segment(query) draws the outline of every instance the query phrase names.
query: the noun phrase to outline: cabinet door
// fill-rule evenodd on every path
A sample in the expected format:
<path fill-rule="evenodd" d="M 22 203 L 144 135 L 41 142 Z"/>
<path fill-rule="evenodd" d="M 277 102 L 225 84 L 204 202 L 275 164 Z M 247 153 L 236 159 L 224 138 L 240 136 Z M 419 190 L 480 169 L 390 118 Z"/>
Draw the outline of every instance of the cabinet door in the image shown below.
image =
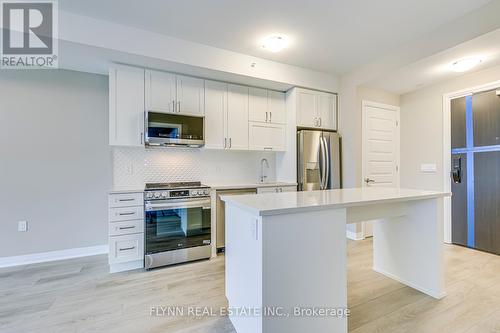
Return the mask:
<path fill-rule="evenodd" d="M 249 127 L 249 149 L 254 150 L 284 151 L 286 150 L 286 129 L 285 125 L 277 124 L 270 124 L 264 123 L 250 122 Z"/>
<path fill-rule="evenodd" d="M 319 121 L 319 127 L 326 129 L 336 130 L 336 96 L 332 94 L 326 93 L 318 93 L 317 98 L 317 114 Z"/>
<path fill-rule="evenodd" d="M 156 71 L 146 70 L 145 80 L 146 108 L 147 111 L 176 112 L 176 78 L 174 74 Z"/>
<path fill-rule="evenodd" d="M 228 148 L 240 150 L 248 150 L 248 87 L 238 85 L 228 84 L 228 97 L 227 120 L 227 130 Z"/>
<path fill-rule="evenodd" d="M 205 81 L 205 148 L 221 149 L 225 149 L 224 141 L 226 137 L 226 131 L 227 99 L 227 84 L 225 83 L 213 81 Z"/>
<path fill-rule="evenodd" d="M 268 103 L 268 90 L 264 89 L 249 87 L 249 121 L 265 122 L 269 122 Z"/>
<path fill-rule="evenodd" d="M 278 124 L 286 124 L 286 110 L 285 97 L 285 93 L 276 91 L 268 90 L 268 103 L 269 119 L 271 123 Z"/>
<path fill-rule="evenodd" d="M 144 130 L 144 69 L 117 65 L 110 68 L 109 77 L 109 144 L 121 146 L 143 146 Z"/>
<path fill-rule="evenodd" d="M 202 116 L 204 113 L 204 103 L 205 93 L 204 80 L 202 79 L 187 76 L 183 76 L 177 75 L 177 88 L 176 92 L 177 100 L 177 112 L 182 114 L 197 115 Z"/>
<path fill-rule="evenodd" d="M 317 107 L 316 93 L 312 91 L 297 91 L 297 126 L 304 127 L 317 127 L 316 117 Z"/>
<path fill-rule="evenodd" d="M 278 192 L 278 188 L 276 187 L 262 187 L 257 189 L 257 194 L 270 193 L 276 193 Z"/>

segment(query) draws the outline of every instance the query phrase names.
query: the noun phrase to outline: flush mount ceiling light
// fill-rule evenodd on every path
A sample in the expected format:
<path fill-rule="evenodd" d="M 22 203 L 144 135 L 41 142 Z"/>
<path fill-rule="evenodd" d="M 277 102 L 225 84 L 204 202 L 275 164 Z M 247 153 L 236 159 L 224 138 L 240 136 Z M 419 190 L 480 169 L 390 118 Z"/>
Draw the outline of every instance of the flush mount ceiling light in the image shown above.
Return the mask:
<path fill-rule="evenodd" d="M 455 72 L 464 72 L 469 70 L 473 68 L 482 62 L 482 58 L 480 57 L 467 57 L 469 58 L 465 58 L 454 61 L 450 66 L 450 69 Z"/>
<path fill-rule="evenodd" d="M 275 53 L 280 51 L 287 47 L 289 45 L 289 41 L 286 36 L 282 35 L 274 34 L 276 35 L 271 35 L 263 39 L 262 44 L 262 48 Z"/>

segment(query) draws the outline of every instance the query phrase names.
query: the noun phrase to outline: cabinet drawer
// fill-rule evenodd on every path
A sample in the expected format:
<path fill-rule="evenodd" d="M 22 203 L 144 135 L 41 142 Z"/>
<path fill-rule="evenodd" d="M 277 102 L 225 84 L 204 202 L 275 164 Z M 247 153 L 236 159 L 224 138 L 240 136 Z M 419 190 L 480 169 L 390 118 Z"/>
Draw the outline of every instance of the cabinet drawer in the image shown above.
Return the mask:
<path fill-rule="evenodd" d="M 144 232 L 144 220 L 133 220 L 131 221 L 126 221 L 110 223 L 109 226 L 109 235 L 112 236 L 131 234 Z"/>
<path fill-rule="evenodd" d="M 108 198 L 108 203 L 110 208 L 122 207 L 133 206 L 142 206 L 143 204 L 143 192 L 139 192 L 141 193 L 126 193 L 114 194 L 110 194 Z"/>
<path fill-rule="evenodd" d="M 112 222 L 122 221 L 137 220 L 142 219 L 144 218 L 143 207 L 144 206 L 138 206 L 134 207 L 130 207 L 110 208 L 109 211 L 109 221 Z"/>
<path fill-rule="evenodd" d="M 297 190 L 297 186 L 282 186 L 277 188 L 280 189 L 277 191 L 282 192 L 296 192 Z"/>
<path fill-rule="evenodd" d="M 144 258 L 144 236 L 143 232 L 138 234 L 115 236 L 111 236 L 109 239 L 109 263 L 112 264 L 125 262 L 139 260 Z"/>

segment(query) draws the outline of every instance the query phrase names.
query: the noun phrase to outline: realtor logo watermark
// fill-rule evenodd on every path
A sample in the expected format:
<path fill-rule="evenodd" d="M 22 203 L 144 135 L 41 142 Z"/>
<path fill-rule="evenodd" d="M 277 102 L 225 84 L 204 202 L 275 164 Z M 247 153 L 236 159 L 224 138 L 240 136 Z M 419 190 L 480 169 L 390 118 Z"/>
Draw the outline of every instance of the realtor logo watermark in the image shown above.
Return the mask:
<path fill-rule="evenodd" d="M 1 3 L 1 23 L 2 31 L 0 68 L 5 69 L 51 68 L 58 68 L 58 4 L 56 0 L 36 1 L 27 1 L 3 0 Z"/>

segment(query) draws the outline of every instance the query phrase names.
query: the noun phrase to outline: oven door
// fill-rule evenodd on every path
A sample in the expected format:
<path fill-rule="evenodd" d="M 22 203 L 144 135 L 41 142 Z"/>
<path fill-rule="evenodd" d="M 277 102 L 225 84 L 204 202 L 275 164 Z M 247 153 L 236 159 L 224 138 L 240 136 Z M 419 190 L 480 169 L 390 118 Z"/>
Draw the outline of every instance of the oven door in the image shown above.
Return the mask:
<path fill-rule="evenodd" d="M 166 200 L 150 201 L 145 202 L 145 253 L 150 254 L 211 244 L 211 218 L 210 199 L 206 198 L 200 199 L 196 198 L 192 199 Z"/>

